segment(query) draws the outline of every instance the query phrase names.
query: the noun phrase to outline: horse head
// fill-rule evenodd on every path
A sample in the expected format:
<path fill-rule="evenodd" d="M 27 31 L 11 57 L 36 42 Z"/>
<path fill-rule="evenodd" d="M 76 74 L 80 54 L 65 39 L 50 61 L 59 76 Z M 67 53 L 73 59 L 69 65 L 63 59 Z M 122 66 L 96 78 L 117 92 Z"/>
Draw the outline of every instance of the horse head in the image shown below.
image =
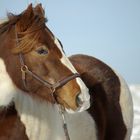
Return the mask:
<path fill-rule="evenodd" d="M 12 81 L 17 88 L 36 98 L 39 98 L 45 101 L 50 102 L 53 104 L 57 101 L 57 103 L 61 104 L 67 111 L 72 112 L 80 112 L 87 109 L 89 106 L 89 101 L 90 99 L 87 87 L 83 82 L 77 73 L 76 69 L 73 66 L 64 52 L 61 43 L 53 34 L 46 25 L 45 22 L 46 20 L 44 16 L 45 14 L 44 10 L 40 4 L 33 8 L 31 3 L 27 9 L 18 15 L 9 14 L 8 16 L 9 20 L 4 23 L 0 25 L 0 57 L 4 62 L 7 72 Z"/>

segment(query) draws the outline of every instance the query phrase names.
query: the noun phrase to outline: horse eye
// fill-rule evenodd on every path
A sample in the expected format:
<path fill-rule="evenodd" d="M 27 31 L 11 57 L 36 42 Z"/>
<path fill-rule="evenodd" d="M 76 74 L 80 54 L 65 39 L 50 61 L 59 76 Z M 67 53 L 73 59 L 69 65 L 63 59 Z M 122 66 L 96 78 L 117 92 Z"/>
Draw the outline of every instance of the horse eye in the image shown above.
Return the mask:
<path fill-rule="evenodd" d="M 48 51 L 42 48 L 40 50 L 39 48 L 36 52 L 39 54 L 44 55 L 48 54 Z"/>

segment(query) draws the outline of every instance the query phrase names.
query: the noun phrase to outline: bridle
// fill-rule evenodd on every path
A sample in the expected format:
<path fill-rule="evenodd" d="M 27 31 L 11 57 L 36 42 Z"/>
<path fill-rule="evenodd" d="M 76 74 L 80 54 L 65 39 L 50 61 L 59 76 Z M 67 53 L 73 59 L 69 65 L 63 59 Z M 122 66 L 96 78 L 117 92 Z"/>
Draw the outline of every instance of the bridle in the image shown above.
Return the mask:
<path fill-rule="evenodd" d="M 56 82 L 57 83 L 52 84 L 49 82 L 45 80 L 39 76 L 35 73 L 30 70 L 29 69 L 27 65 L 25 64 L 23 54 L 21 53 L 19 53 L 19 57 L 21 68 L 22 75 L 22 79 L 24 87 L 28 90 L 28 87 L 26 81 L 26 74 L 31 76 L 45 86 L 49 89 L 51 90 L 52 94 L 57 90 L 55 89 L 57 89 L 63 86 L 70 81 L 81 76 L 80 75 L 79 73 L 75 73 L 63 79 Z M 19 40 L 17 35 L 17 31 L 16 33 L 16 44 L 18 47 Z"/>
<path fill-rule="evenodd" d="M 63 123 L 63 127 L 66 139 L 66 140 L 70 140 L 69 134 L 68 132 L 66 120 L 65 121 L 64 108 L 60 105 L 59 105 L 54 96 L 54 94 L 56 90 L 56 89 L 60 88 L 70 81 L 81 76 L 80 75 L 79 73 L 75 73 L 63 79 L 56 82 L 57 83 L 52 84 L 49 82 L 43 79 L 35 73 L 31 71 L 25 63 L 23 54 L 21 53 L 19 53 L 19 58 L 21 70 L 22 76 L 22 81 L 25 89 L 29 92 L 30 92 L 27 85 L 26 79 L 26 75 L 30 75 L 31 76 L 36 80 L 38 81 L 49 89 L 50 89 L 51 93 L 51 95 L 56 103 L 58 104 L 58 108 L 62 118 Z M 19 42 L 18 35 L 16 31 L 16 27 L 15 29 L 16 40 L 16 44 L 18 47 Z"/>
<path fill-rule="evenodd" d="M 69 76 L 64 79 L 57 82 L 53 84 L 52 84 L 47 81 L 43 79 L 39 76 L 30 70 L 29 70 L 28 66 L 24 63 L 23 64 L 21 64 L 22 79 L 24 86 L 28 91 L 28 89 L 26 81 L 26 74 L 30 75 L 31 76 L 38 81 L 48 88 L 49 88 L 52 94 L 57 90 L 55 89 L 57 89 L 63 86 L 70 81 L 78 77 L 80 77 L 80 74 L 76 73 Z M 19 54 L 20 58 L 20 61 L 23 62 L 24 62 L 23 59 L 23 58 L 22 54 Z"/>

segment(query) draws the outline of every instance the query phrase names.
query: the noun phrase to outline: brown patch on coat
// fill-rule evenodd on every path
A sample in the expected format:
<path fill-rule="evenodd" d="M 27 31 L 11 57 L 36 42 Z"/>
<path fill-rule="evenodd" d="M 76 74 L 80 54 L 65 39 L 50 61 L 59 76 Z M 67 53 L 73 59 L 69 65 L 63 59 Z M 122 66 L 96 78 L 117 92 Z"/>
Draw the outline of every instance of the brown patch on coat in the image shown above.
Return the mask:
<path fill-rule="evenodd" d="M 10 106 L 7 108 L 0 108 L 0 140 L 30 140 L 27 137 L 26 133 L 25 132 L 25 128 L 23 124 L 21 122 L 19 116 L 18 116 L 14 106 L 13 104 L 12 106 Z"/>
<path fill-rule="evenodd" d="M 92 105 L 88 111 L 96 122 L 98 135 L 99 140 L 124 140 L 126 135 L 126 127 L 123 120 L 120 104 L 119 105 L 120 99 L 120 82 L 118 78 L 111 68 L 110 68 L 105 64 L 97 59 L 96 58 L 84 55 L 75 55 L 69 58 L 77 70 L 81 75 L 82 79 L 90 90 L 91 100 Z"/>

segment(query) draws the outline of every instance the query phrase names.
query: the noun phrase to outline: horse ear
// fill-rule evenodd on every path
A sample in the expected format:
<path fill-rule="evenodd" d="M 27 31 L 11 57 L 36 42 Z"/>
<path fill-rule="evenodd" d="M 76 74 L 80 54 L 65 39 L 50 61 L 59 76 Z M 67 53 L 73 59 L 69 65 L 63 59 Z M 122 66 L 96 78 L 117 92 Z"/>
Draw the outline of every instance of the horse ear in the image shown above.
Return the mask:
<path fill-rule="evenodd" d="M 45 16 L 45 12 L 43 8 L 42 9 L 42 4 L 40 4 L 36 5 L 36 7 L 34 8 L 34 12 L 35 14 L 40 16 L 43 17 Z"/>
<path fill-rule="evenodd" d="M 32 20 L 30 20 L 34 18 L 34 14 L 32 4 L 30 4 L 27 8 L 21 15 L 21 17 L 18 23 L 17 22 L 17 27 L 20 32 L 24 31 L 32 24 Z"/>

